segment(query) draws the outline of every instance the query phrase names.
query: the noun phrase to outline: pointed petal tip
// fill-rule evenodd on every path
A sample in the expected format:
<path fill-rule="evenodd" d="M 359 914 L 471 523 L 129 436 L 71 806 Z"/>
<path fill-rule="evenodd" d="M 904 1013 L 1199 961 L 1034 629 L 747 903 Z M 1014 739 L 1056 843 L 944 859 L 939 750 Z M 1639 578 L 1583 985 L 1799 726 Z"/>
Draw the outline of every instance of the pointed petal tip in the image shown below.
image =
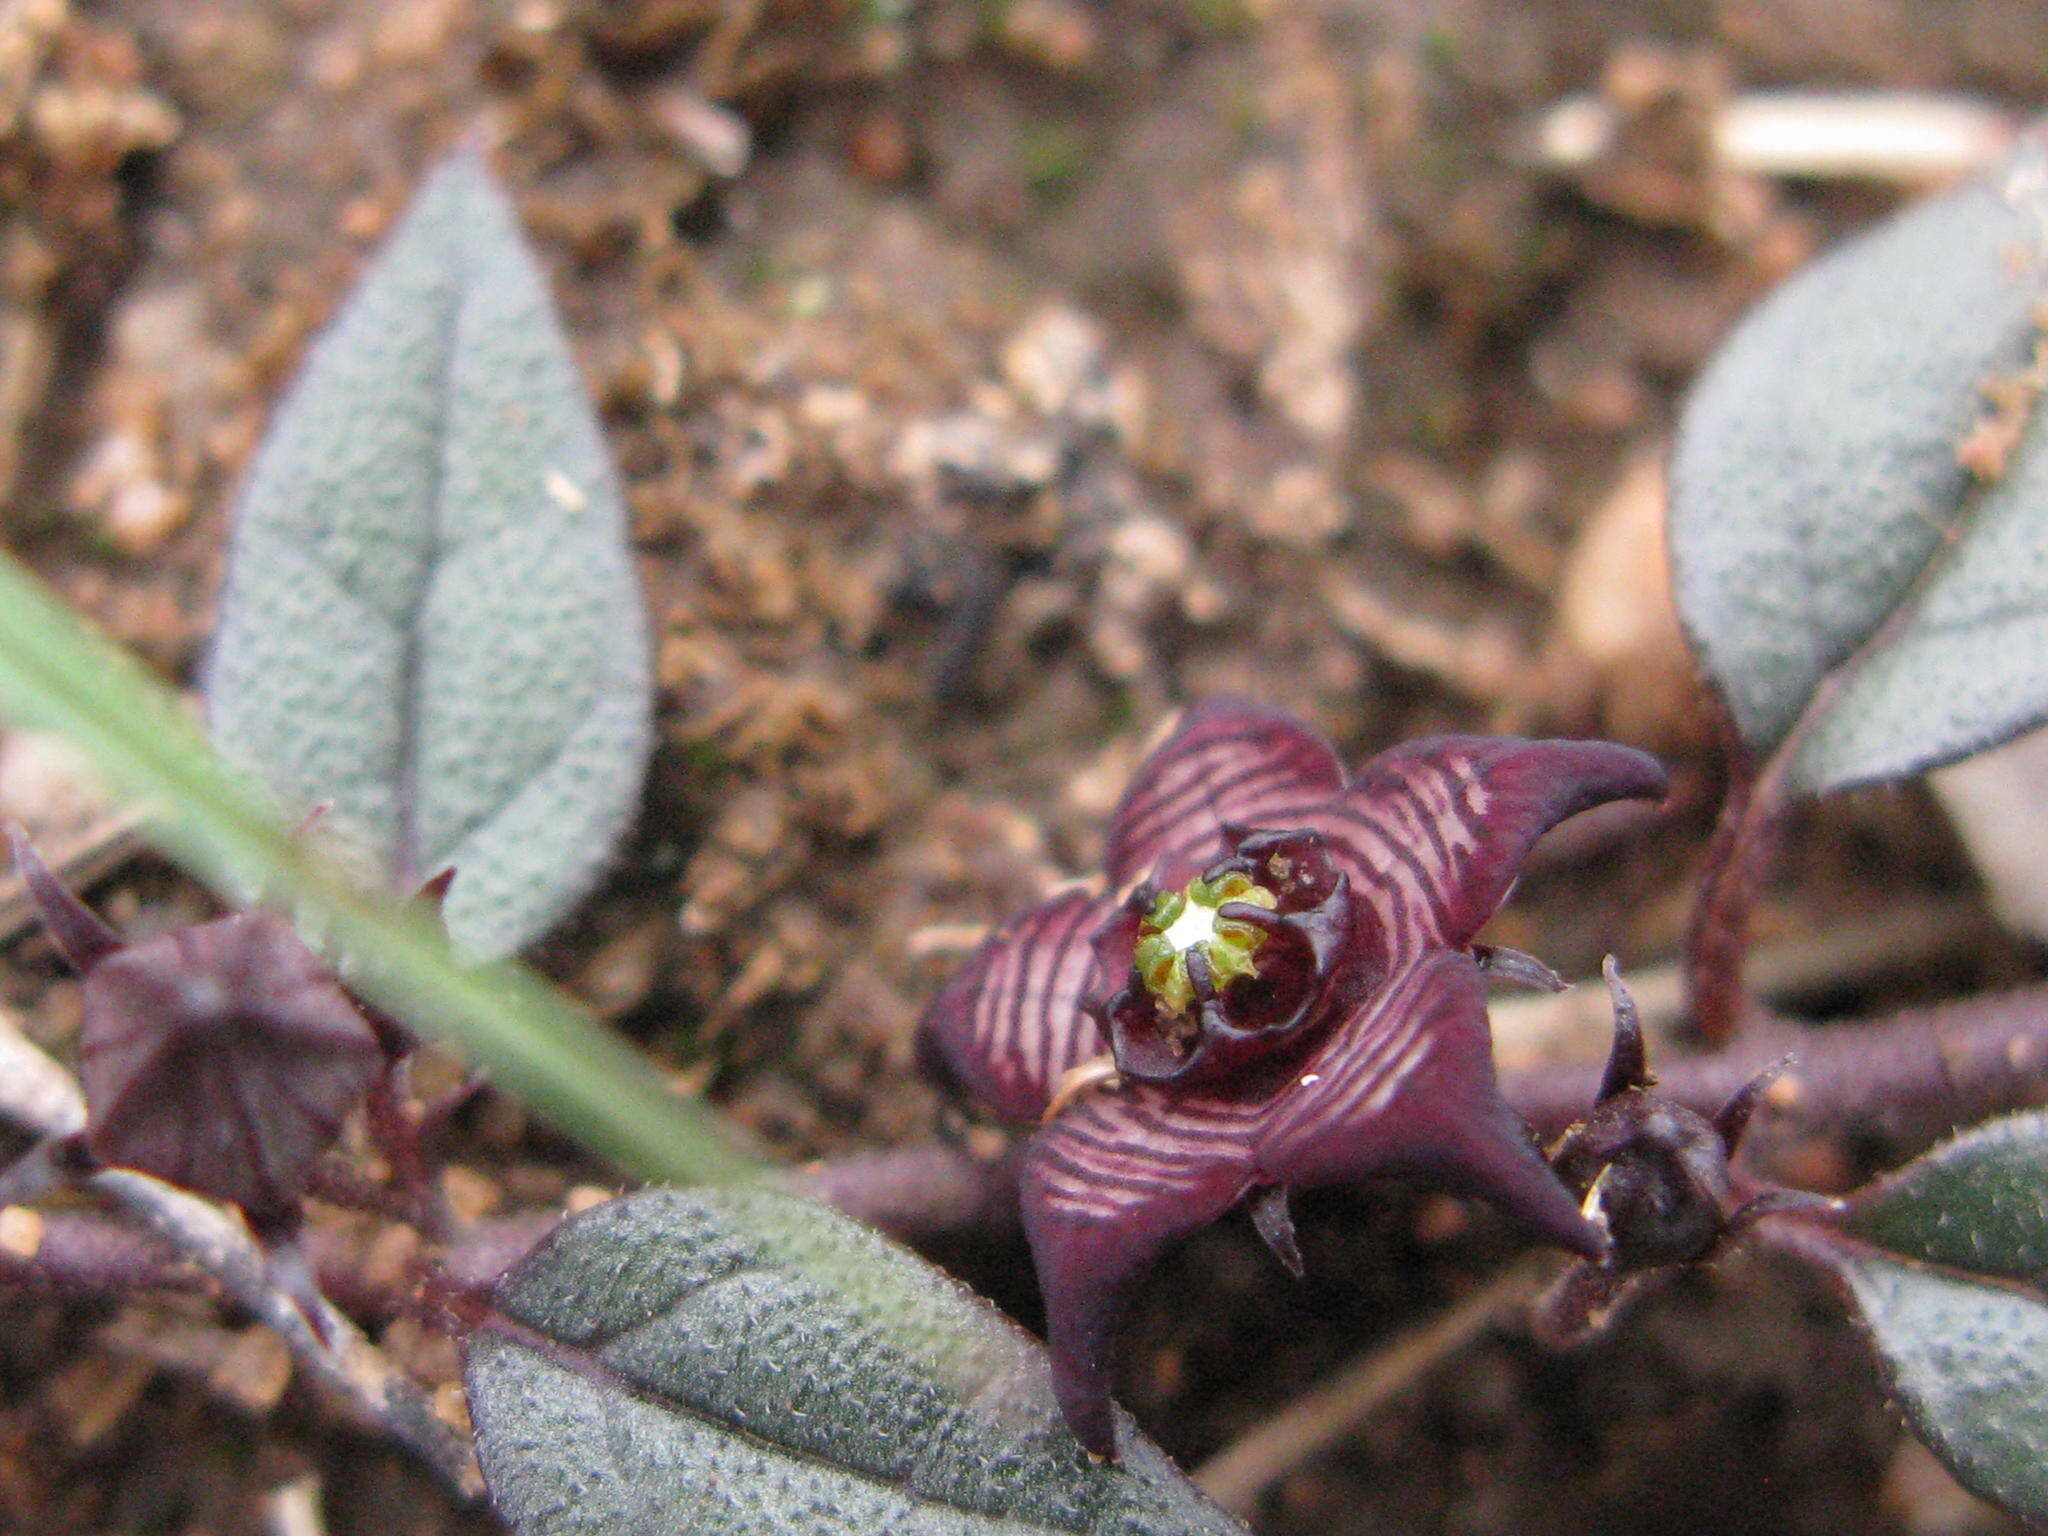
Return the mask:
<path fill-rule="evenodd" d="M 1433 942 L 1460 949 L 1469 944 L 1506 898 L 1535 843 L 1557 825 L 1583 812 L 1614 801 L 1662 797 L 1669 784 L 1663 765 L 1645 752 L 1611 743 L 1449 735 L 1411 740 L 1364 763 L 1337 801 L 1305 812 L 1308 824 L 1325 833 L 1340 850 L 1349 846 L 1360 893 L 1374 905 L 1398 946 L 1411 954 Z"/>
<path fill-rule="evenodd" d="M 1555 809 L 1552 825 L 1582 811 L 1610 802 L 1634 800 L 1662 800 L 1670 791 L 1669 771 L 1659 758 L 1641 749 L 1605 740 L 1550 738 L 1503 741 L 1502 767 L 1524 769 L 1536 783 L 1544 785 Z"/>
<path fill-rule="evenodd" d="M 1613 1249 L 1605 1225 L 1589 1216 L 1565 1185 L 1526 1139 L 1501 1135 L 1474 1145 L 1465 1155 L 1456 1182 L 1495 1208 L 1504 1218 L 1530 1236 L 1596 1264 L 1606 1261 Z"/>
<path fill-rule="evenodd" d="M 1174 1238 L 1214 1221 L 1239 1202 L 1253 1179 L 1248 1128 L 1229 1106 L 1176 1099 L 1159 1090 L 1144 1088 L 1081 1100 L 1033 1138 L 1020 1178 L 1021 1210 L 1044 1302 L 1055 1394 L 1082 1445 L 1100 1456 L 1115 1452 L 1110 1359 L 1115 1330 L 1131 1287 Z"/>
<path fill-rule="evenodd" d="M 1106 1381 L 1096 1381 L 1091 1373 L 1073 1374 L 1071 1367 L 1071 1354 L 1054 1348 L 1052 1356 L 1055 1399 L 1070 1430 L 1085 1452 L 1097 1462 L 1115 1462 L 1118 1458 L 1115 1416 Z"/>
<path fill-rule="evenodd" d="M 123 947 L 121 938 L 55 876 L 18 823 L 8 823 L 5 829 L 15 865 L 34 905 L 48 939 L 68 966 L 82 975 Z"/>
<path fill-rule="evenodd" d="M 1669 770 L 1661 760 L 1647 751 L 1619 743 L 1596 741 L 1575 743 L 1590 755 L 1588 765 L 1592 775 L 1609 790 L 1608 799 L 1660 799 L 1668 795 L 1670 788 Z"/>
<path fill-rule="evenodd" d="M 1580 1212 L 1567 1229 L 1553 1231 L 1545 1234 L 1557 1245 L 1574 1254 L 1580 1259 L 1597 1265 L 1606 1263 L 1613 1253 L 1613 1244 L 1605 1228 Z"/>
<path fill-rule="evenodd" d="M 1603 962 L 1602 971 L 1609 990 L 1613 1021 L 1613 1039 L 1609 1057 L 1596 1098 L 1596 1103 L 1604 1103 L 1627 1091 L 1650 1087 L 1655 1079 L 1648 1070 L 1646 1048 L 1637 1005 L 1622 980 L 1618 961 L 1610 953 Z"/>
<path fill-rule="evenodd" d="M 1671 790 L 1668 770 L 1658 758 L 1640 749 L 1606 741 L 1549 739 L 1522 743 L 1521 764 L 1527 774 L 1523 792 L 1542 807 L 1539 835 L 1588 810 L 1617 802 L 1665 800 Z"/>
<path fill-rule="evenodd" d="M 1100 1259 L 1083 1251 L 1067 1251 L 1033 1230 L 1030 1190 L 1026 1192 L 1026 1229 L 1031 1238 L 1046 1309 L 1046 1341 L 1054 1398 L 1069 1428 L 1085 1450 L 1099 1459 L 1114 1460 L 1116 1443 L 1109 1352 L 1131 1273 L 1108 1278 L 1095 1272 L 1102 1267 Z"/>
<path fill-rule="evenodd" d="M 1758 1106 L 1763 1102 L 1772 1085 L 1796 1063 L 1796 1057 L 1788 1054 L 1763 1069 L 1737 1090 L 1715 1115 L 1712 1124 L 1730 1158 L 1735 1154 Z"/>

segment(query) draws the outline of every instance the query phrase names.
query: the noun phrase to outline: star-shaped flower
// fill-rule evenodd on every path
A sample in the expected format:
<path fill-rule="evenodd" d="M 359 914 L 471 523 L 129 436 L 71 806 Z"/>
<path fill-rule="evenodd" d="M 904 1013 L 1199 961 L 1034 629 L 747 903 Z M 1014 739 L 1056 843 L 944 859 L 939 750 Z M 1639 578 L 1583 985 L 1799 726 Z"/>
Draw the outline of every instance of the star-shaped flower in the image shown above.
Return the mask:
<path fill-rule="evenodd" d="M 1109 828 L 1107 872 L 1113 895 L 1066 891 L 995 931 L 930 1006 L 921 1025 L 926 1051 L 996 1115 L 1041 1125 L 1026 1152 L 1022 1212 L 1045 1300 L 1056 1393 L 1079 1440 L 1100 1456 L 1115 1453 L 1107 1352 L 1124 1295 L 1170 1241 L 1248 1200 L 1257 1228 L 1288 1266 L 1300 1271 L 1285 1190 L 1405 1170 L 1490 1201 L 1537 1235 L 1594 1258 L 1605 1244 L 1496 1090 L 1478 932 L 1505 898 L 1532 843 L 1561 820 L 1606 801 L 1662 796 L 1667 778 L 1654 758 L 1615 744 L 1445 736 L 1405 744 L 1348 776 L 1328 743 L 1283 712 L 1218 700 L 1195 708 L 1139 769 Z"/>

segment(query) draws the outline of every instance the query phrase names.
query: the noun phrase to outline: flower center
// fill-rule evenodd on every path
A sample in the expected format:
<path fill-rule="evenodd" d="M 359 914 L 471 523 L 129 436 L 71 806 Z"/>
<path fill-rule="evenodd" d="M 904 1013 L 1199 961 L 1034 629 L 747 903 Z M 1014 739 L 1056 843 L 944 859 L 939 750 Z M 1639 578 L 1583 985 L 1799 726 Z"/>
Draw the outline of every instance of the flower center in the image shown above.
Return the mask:
<path fill-rule="evenodd" d="M 1162 1013 L 1175 1017 L 1189 1012 L 1196 989 L 1188 971 L 1191 957 L 1207 969 L 1211 985 L 1218 990 L 1234 979 L 1257 975 L 1256 958 L 1267 937 L 1255 924 L 1220 915 L 1219 908 L 1228 903 L 1246 903 L 1272 911 L 1279 905 L 1277 895 L 1240 871 L 1228 871 L 1212 882 L 1198 877 L 1181 890 L 1161 893 L 1139 924 L 1133 960 L 1140 979 Z"/>

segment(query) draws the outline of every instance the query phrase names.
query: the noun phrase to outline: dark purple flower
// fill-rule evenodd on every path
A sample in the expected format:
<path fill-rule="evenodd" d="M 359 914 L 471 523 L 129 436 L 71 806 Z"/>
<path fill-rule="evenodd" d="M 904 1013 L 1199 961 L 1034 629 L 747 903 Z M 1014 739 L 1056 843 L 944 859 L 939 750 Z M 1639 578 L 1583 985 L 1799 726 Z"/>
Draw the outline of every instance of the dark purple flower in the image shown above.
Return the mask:
<path fill-rule="evenodd" d="M 1045 1298 L 1055 1386 L 1070 1425 L 1092 1452 L 1114 1454 L 1106 1354 L 1123 1295 L 1169 1241 L 1249 1200 L 1257 1228 L 1290 1267 L 1299 1269 L 1284 1191 L 1401 1170 L 1489 1200 L 1537 1234 L 1593 1258 L 1605 1245 L 1496 1090 L 1477 932 L 1505 898 L 1533 841 L 1563 819 L 1608 800 L 1661 797 L 1667 781 L 1655 759 L 1616 744 L 1454 737 L 1419 740 L 1378 756 L 1349 778 L 1328 743 L 1286 714 L 1221 700 L 1198 706 L 1143 764 L 1115 814 L 1108 837 L 1109 896 L 1071 889 L 998 929 L 936 999 L 921 1023 L 926 1046 L 973 1096 L 1005 1119 L 1044 1122 L 1028 1148 L 1022 1180 L 1023 1217 Z"/>
<path fill-rule="evenodd" d="M 377 1032 L 328 968 L 296 935 L 286 917 L 264 910 L 244 913 L 126 944 L 54 878 L 17 830 L 9 829 L 16 860 L 57 950 L 84 978 L 78 1064 L 87 1110 L 83 1147 L 99 1164 L 135 1169 L 241 1207 L 259 1228 L 290 1224 L 320 1158 L 387 1063 Z"/>

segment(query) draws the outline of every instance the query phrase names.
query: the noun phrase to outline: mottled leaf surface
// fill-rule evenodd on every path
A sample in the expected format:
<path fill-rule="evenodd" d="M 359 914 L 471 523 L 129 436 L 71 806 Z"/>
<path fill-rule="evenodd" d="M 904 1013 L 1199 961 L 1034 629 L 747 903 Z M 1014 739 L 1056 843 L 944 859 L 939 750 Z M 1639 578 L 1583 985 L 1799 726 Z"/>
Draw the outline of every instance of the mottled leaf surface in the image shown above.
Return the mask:
<path fill-rule="evenodd" d="M 1776 748 L 1813 707 L 1791 769 L 1794 782 L 1813 791 L 1903 776 L 1992 745 L 2048 716 L 2048 445 L 2036 419 L 2036 362 L 2048 245 L 2048 148 L 2035 138 L 1987 178 L 1911 209 L 1817 262 L 1756 308 L 1703 374 L 1682 418 L 1672 465 L 1671 545 L 1680 611 L 1745 740 L 1762 752 Z M 1830 695 L 1821 685 L 1842 668 Z"/>
<path fill-rule="evenodd" d="M 1022 1536 L 1058 1532 L 1159 1536 L 1242 1533 L 1128 1427 L 1120 1464 L 1091 1462 L 1066 1428 L 1052 1399 L 1043 1353 L 1017 1329 L 935 1269 L 843 1217 L 762 1189 L 644 1191 L 573 1219 L 500 1287 L 499 1307 L 534 1337 L 484 1328 L 466 1344 L 466 1378 L 484 1466 L 497 1504 L 521 1536 L 617 1536 L 629 1532 L 687 1531 L 704 1536 Z"/>
<path fill-rule="evenodd" d="M 2048 1114 L 2025 1114 L 1994 1121 L 1937 1148 L 1857 1196 L 1845 1224 L 1854 1234 L 1893 1253 L 1974 1273 L 2040 1283 L 2048 1280 Z"/>
<path fill-rule="evenodd" d="M 508 953 L 538 934 L 587 889 L 632 813 L 648 747 L 650 688 L 642 604 L 626 548 L 620 495 L 541 277 L 502 198 L 474 159 L 456 159 L 436 172 L 357 290 L 318 341 L 259 453 L 240 505 L 207 690 L 211 730 L 224 753 L 255 770 L 295 813 L 326 803 L 333 823 L 370 843 L 399 882 L 412 885 L 451 865 L 459 871 L 445 911 L 457 943 L 479 957 Z"/>
<path fill-rule="evenodd" d="M 1886 1363 L 1897 1395 L 1917 1431 L 1966 1485 L 2031 1522 L 2048 1520 L 2048 1290 L 2048 1114 L 2034 1113 L 1989 1123 L 1950 1142 L 1854 1199 L 1840 1225 L 1847 1238 L 1829 1237 L 1821 1251 L 1844 1277 Z"/>

